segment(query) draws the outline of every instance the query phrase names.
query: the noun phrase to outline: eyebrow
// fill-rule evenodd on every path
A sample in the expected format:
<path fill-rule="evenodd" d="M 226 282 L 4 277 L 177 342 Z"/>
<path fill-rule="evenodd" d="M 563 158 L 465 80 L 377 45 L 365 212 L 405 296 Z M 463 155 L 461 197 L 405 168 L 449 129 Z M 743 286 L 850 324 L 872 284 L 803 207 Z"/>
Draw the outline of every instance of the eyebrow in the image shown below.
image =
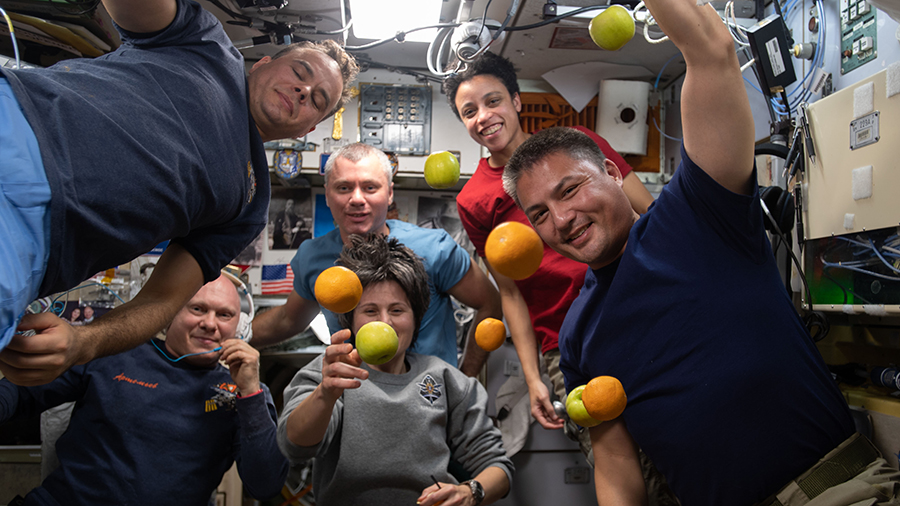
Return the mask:
<path fill-rule="evenodd" d="M 312 91 L 313 93 L 317 93 L 323 98 L 324 102 L 324 107 L 328 107 L 330 103 L 330 97 L 326 91 L 320 87 L 319 87 Z M 312 68 L 305 60 L 298 59 L 293 60 L 303 66 L 311 79 L 315 79 L 315 74 Z"/>
<path fill-rule="evenodd" d="M 562 178 L 553 188 L 551 194 L 558 194 L 561 189 L 568 184 L 569 181 L 577 177 L 569 175 Z M 525 214 L 528 215 L 534 210 L 543 206 L 544 205 L 539 203 L 531 206 L 524 210 Z"/>

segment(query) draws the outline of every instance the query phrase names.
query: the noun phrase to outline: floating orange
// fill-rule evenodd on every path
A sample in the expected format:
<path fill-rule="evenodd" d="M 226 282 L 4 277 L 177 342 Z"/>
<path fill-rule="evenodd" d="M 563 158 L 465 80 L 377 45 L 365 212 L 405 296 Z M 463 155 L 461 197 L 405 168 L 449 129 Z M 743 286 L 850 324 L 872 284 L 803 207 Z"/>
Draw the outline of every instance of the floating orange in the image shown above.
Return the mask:
<path fill-rule="evenodd" d="M 588 414 L 593 418 L 602 422 L 612 420 L 621 415 L 626 407 L 627 401 L 623 386 L 617 378 L 610 376 L 598 376 L 589 381 L 582 393 L 582 400 Z"/>
<path fill-rule="evenodd" d="M 314 291 L 317 302 L 323 307 L 335 313 L 345 313 L 353 310 L 358 304 L 362 294 L 362 286 L 360 280 L 354 272 L 342 266 L 336 266 L 327 269 L 320 273 L 315 282 Z"/>
<path fill-rule="evenodd" d="M 485 244 L 485 252 L 487 260 L 494 269 L 501 274 L 514 280 L 524 279 L 535 273 L 539 267 L 543 256 L 543 242 L 533 228 L 520 222 L 511 221 L 502 223 L 494 228 L 489 235 Z"/>
<path fill-rule="evenodd" d="M 503 322 L 494 318 L 485 318 L 476 326 L 475 337 L 476 343 L 484 350 L 490 352 L 499 348 L 505 340 L 506 336 L 506 328 Z"/>

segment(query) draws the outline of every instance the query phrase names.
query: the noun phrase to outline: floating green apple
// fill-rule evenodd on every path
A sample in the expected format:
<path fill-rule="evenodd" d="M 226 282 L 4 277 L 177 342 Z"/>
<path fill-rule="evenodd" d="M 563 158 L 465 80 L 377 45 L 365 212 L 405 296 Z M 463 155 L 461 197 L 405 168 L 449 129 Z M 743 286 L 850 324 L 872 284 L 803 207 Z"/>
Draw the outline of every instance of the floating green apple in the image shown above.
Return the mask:
<path fill-rule="evenodd" d="M 600 48 L 611 51 L 620 50 L 635 34 L 635 23 L 631 13 L 621 5 L 612 5 L 593 18 L 589 25 L 589 32 L 592 39 Z"/>
<path fill-rule="evenodd" d="M 356 334 L 356 348 L 361 359 L 368 364 L 373 365 L 380 365 L 389 362 L 395 355 L 399 346 L 399 340 L 397 334 L 391 326 L 383 322 L 373 321 L 366 324 L 359 328 Z"/>
<path fill-rule="evenodd" d="M 600 424 L 602 422 L 591 417 L 588 413 L 584 405 L 582 398 L 582 394 L 586 386 L 585 384 L 572 390 L 566 397 L 566 410 L 570 419 L 577 424 L 583 427 L 592 427 Z"/>
<path fill-rule="evenodd" d="M 424 175 L 427 184 L 433 188 L 438 189 L 443 189 L 452 187 L 459 181 L 460 175 L 460 165 L 458 159 L 451 153 L 447 151 L 442 151 L 430 154 L 425 162 L 424 169 Z"/>

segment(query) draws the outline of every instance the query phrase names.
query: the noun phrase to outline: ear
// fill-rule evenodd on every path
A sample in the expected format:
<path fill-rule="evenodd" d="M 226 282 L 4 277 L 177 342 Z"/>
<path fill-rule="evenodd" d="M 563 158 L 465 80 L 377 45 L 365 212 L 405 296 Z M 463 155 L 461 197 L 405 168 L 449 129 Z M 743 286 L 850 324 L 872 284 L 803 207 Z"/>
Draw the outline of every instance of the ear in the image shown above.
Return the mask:
<path fill-rule="evenodd" d="M 268 63 L 272 61 L 271 57 L 267 56 L 265 56 L 255 63 L 253 65 L 250 70 L 250 73 L 252 73 L 259 67 Z"/>
<path fill-rule="evenodd" d="M 517 91 L 512 98 L 512 101 L 516 111 L 520 114 L 522 107 L 521 99 L 519 94 Z"/>
<path fill-rule="evenodd" d="M 394 194 L 393 190 L 394 184 L 392 181 L 389 186 L 389 194 L 388 205 L 391 205 L 393 202 L 393 198 Z"/>
<path fill-rule="evenodd" d="M 615 178 L 616 184 L 621 187 L 624 183 L 624 179 L 622 175 L 620 170 L 616 164 L 607 158 L 604 163 L 604 167 L 608 176 Z"/>

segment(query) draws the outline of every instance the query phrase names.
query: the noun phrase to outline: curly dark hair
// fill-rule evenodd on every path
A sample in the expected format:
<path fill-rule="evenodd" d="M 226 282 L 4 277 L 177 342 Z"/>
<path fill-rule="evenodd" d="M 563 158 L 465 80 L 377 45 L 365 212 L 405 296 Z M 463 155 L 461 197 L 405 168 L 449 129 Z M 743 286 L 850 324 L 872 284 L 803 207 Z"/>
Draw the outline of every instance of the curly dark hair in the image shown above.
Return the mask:
<path fill-rule="evenodd" d="M 459 86 L 463 83 L 479 75 L 490 75 L 501 81 L 512 98 L 518 92 L 519 88 L 515 69 L 511 61 L 506 58 L 490 52 L 486 52 L 473 62 L 466 64 L 464 70 L 458 73 L 452 74 L 443 81 L 442 88 L 447 97 L 450 106 L 457 118 L 462 120 L 455 103 L 455 99 Z M 457 63 L 453 62 L 447 68 L 455 67 Z"/>
<path fill-rule="evenodd" d="M 364 235 L 350 235 L 350 245 L 345 245 L 336 263 L 356 272 L 364 289 L 371 284 L 387 281 L 395 281 L 406 294 L 413 312 L 415 327 L 410 348 L 416 342 L 420 325 L 430 301 L 430 291 L 428 283 L 428 275 L 421 260 L 412 250 L 402 244 L 395 238 L 376 233 L 371 233 Z M 352 328 L 353 311 L 337 315 L 342 328 Z"/>

